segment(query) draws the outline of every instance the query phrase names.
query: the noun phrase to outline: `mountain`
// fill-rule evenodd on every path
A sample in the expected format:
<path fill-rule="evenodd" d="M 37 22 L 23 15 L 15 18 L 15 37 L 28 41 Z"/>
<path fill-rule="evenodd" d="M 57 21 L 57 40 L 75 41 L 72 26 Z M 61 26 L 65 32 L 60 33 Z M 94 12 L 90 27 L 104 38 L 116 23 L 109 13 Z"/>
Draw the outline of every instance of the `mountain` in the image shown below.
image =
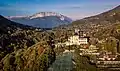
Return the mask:
<path fill-rule="evenodd" d="M 80 20 L 74 21 L 72 25 L 78 24 L 78 25 L 82 23 L 87 24 L 111 24 L 115 23 L 120 22 L 120 5 L 118 6 L 113 9 L 103 13 L 93 16 L 85 18 Z"/>
<path fill-rule="evenodd" d="M 7 19 L 0 15 L 0 61 L 1 59 L 1 58 L 5 56 L 6 54 L 11 52 L 15 50 L 15 49 L 19 50 L 17 49 L 23 48 L 25 47 L 23 46 L 28 47 L 36 43 L 33 41 L 36 39 L 34 38 L 33 37 L 33 36 L 37 38 L 37 36 L 35 36 L 35 32 L 37 34 L 35 30 L 35 28 L 28 26 L 17 23 L 14 22 Z"/>
<path fill-rule="evenodd" d="M 29 26 L 24 25 L 17 23 L 11 21 L 7 19 L 0 15 L 0 51 L 7 50 L 7 47 L 13 42 L 20 43 L 16 41 L 18 41 L 22 41 L 20 40 L 20 36 L 22 39 L 22 36 L 19 35 L 23 34 L 21 33 L 28 30 L 32 30 L 33 28 Z M 1 60 L 1 56 L 0 54 L 0 58 Z M 8 53 L 10 51 L 9 49 Z"/>
<path fill-rule="evenodd" d="M 72 24 L 64 25 L 60 25 L 59 27 L 55 27 L 54 30 L 62 29 L 67 30 L 72 30 L 72 31 L 76 29 L 74 28 L 78 28 L 83 30 L 84 31 L 88 32 L 90 35 L 90 31 L 91 33 L 101 28 L 108 27 L 112 25 L 113 24 L 120 24 L 120 5 L 110 10 L 97 15 L 88 17 L 78 20 L 72 22 Z"/>
<path fill-rule="evenodd" d="M 12 21 L 20 23 L 31 26 L 35 27 L 44 28 L 52 28 L 60 25 L 67 24 L 71 23 L 73 21 L 71 19 L 63 15 L 53 12 L 39 12 L 41 13 L 37 13 L 31 16 L 12 16 L 7 18 L 11 20 L 12 20 Z"/>
<path fill-rule="evenodd" d="M 39 28 L 36 28 L 24 25 L 17 23 L 14 22 L 7 19 L 0 15 L 0 71 L 30 71 L 30 70 L 37 71 L 46 71 L 49 66 L 55 59 L 55 53 L 53 49 L 53 45 L 52 47 L 50 46 L 51 40 L 48 40 L 47 38 L 52 36 L 47 31 L 35 30 Z"/>
<path fill-rule="evenodd" d="M 6 34 L 9 32 L 13 32 L 17 30 L 18 29 L 30 29 L 31 28 L 32 30 L 32 27 L 25 25 L 17 23 L 14 22 L 7 19 L 0 15 L 0 33 L 1 31 L 0 35 L 1 34 L 7 33 Z"/>

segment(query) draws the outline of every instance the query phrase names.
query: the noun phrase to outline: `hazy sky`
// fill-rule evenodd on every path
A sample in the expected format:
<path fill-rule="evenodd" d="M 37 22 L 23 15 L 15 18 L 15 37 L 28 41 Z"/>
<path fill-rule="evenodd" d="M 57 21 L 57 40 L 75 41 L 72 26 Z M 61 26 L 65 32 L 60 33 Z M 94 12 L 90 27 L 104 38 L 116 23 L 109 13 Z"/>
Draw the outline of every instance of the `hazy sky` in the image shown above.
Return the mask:
<path fill-rule="evenodd" d="M 0 14 L 4 16 L 16 16 L 27 15 L 31 15 L 38 12 L 47 12 L 45 11 L 49 12 L 49 11 L 60 13 L 67 16 L 72 18 L 73 19 L 78 19 L 89 16 L 93 15 L 98 14 L 111 9 L 119 5 L 120 4 L 120 0 L 0 0 Z"/>

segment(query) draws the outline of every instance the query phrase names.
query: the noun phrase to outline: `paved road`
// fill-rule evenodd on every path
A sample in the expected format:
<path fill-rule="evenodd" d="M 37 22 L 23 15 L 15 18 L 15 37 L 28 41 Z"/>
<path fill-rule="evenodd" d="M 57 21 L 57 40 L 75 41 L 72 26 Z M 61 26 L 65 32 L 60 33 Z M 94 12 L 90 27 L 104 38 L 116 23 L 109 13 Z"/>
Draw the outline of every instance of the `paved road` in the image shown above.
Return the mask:
<path fill-rule="evenodd" d="M 68 52 L 70 53 L 65 53 L 60 56 L 57 57 L 55 61 L 50 67 L 48 70 L 49 71 L 72 71 L 73 67 L 72 58 L 72 53 Z"/>

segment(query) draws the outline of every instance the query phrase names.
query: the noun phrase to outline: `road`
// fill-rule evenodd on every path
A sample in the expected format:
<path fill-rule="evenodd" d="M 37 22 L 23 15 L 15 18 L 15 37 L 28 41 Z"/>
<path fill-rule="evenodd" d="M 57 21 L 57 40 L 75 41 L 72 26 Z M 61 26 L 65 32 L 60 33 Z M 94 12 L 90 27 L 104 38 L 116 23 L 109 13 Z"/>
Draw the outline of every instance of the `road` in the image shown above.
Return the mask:
<path fill-rule="evenodd" d="M 66 53 L 64 53 L 56 58 L 55 62 L 52 64 L 48 70 L 49 71 L 72 71 L 73 67 L 72 58 L 72 53 L 70 52 Z"/>

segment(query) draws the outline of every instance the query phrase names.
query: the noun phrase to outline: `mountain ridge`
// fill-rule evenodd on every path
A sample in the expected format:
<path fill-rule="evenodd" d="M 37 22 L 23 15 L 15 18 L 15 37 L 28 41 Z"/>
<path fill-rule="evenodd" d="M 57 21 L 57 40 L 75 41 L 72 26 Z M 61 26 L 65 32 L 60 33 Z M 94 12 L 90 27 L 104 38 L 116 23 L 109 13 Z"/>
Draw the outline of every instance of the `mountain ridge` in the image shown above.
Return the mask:
<path fill-rule="evenodd" d="M 112 9 L 102 13 L 94 16 L 86 17 L 86 18 L 81 19 L 81 21 L 84 21 L 85 20 L 86 21 L 92 22 L 92 21 L 95 22 L 95 21 L 99 21 L 100 22 L 100 21 L 110 21 L 110 20 L 113 20 L 115 22 L 116 20 L 119 20 L 120 21 L 119 18 L 120 18 L 120 5 L 118 5 L 118 6 Z M 80 20 L 77 20 L 77 21 L 80 21 Z M 76 22 L 76 21 L 75 22 Z"/>
<path fill-rule="evenodd" d="M 1 24 L 0 29 L 2 35 L 2 31 L 4 33 L 8 33 L 8 31 L 12 32 L 17 30 L 18 29 L 36 29 L 30 26 L 26 25 L 25 25 L 11 21 L 7 19 L 1 15 L 0 16 L 0 26 Z"/>
<path fill-rule="evenodd" d="M 103 24 L 101 25 L 110 24 L 115 24 L 120 22 L 120 5 L 117 5 L 119 6 L 115 7 L 112 9 L 105 12 L 101 13 L 100 14 L 88 17 L 78 20 L 72 22 L 72 24 L 64 25 L 60 25 L 60 26 L 55 28 L 55 29 L 59 28 L 60 29 L 61 28 L 66 29 L 70 29 L 74 27 L 75 28 L 76 27 L 77 28 L 81 28 L 79 27 L 85 28 L 87 26 L 88 28 L 88 25 L 94 24 L 98 25 L 96 24 Z"/>
<path fill-rule="evenodd" d="M 64 24 L 70 24 L 72 21 L 72 19 L 68 18 L 68 17 L 58 13 L 52 12 L 40 12 L 35 14 L 34 14 L 30 16 L 26 16 L 25 18 L 25 16 L 21 17 L 22 16 L 14 17 L 8 17 L 8 19 L 9 19 L 16 22 L 27 25 L 35 27 L 44 28 L 51 28 Z"/>

